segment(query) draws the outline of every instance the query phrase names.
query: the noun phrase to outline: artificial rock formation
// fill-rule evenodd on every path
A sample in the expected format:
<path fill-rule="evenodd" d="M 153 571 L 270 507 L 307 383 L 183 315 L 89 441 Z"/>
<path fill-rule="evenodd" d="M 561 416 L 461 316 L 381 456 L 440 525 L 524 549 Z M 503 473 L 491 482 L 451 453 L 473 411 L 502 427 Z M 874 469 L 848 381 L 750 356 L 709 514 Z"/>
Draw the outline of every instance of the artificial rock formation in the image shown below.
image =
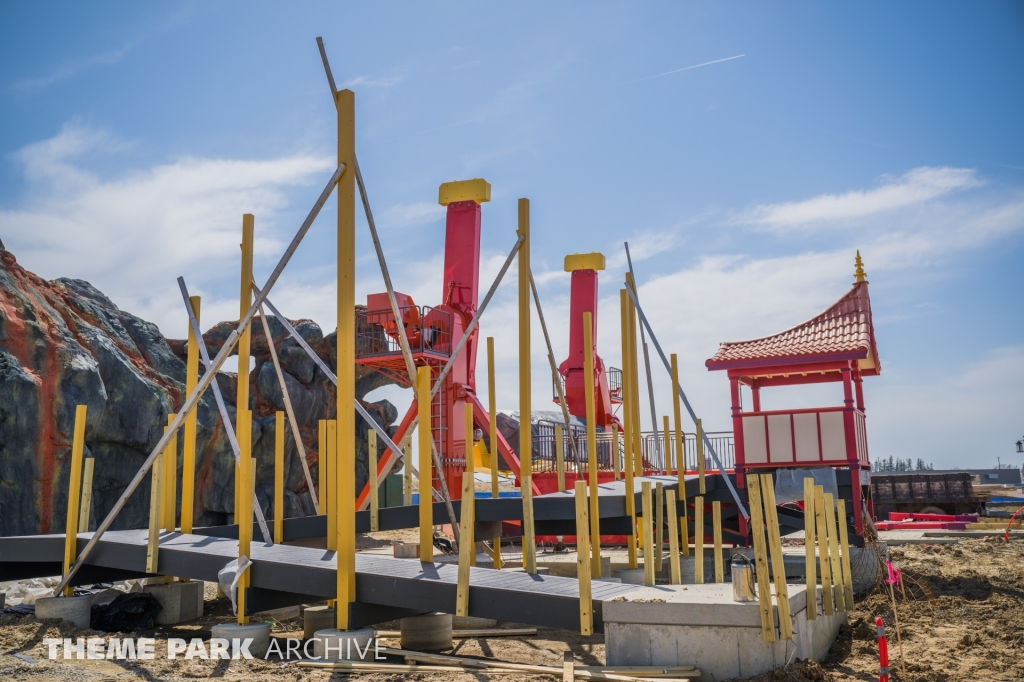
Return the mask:
<path fill-rule="evenodd" d="M 86 456 L 96 458 L 90 528 L 94 528 L 118 499 L 161 436 L 169 413 L 178 411 L 184 399 L 186 341 L 165 340 L 156 326 L 120 309 L 86 281 L 62 278 L 48 282 L 21 267 L 0 243 L 0 510 L 0 535 L 64 532 L 75 405 L 87 404 Z M 207 391 L 198 407 L 194 525 L 214 525 L 233 522 L 234 459 L 211 391 Z M 335 387 L 274 317 L 267 317 L 315 483 L 318 479 L 318 420 L 335 418 Z M 256 362 L 250 376 L 253 456 L 257 458 L 257 496 L 268 518 L 272 518 L 275 412 L 285 408 L 261 323 L 252 325 L 252 355 Z M 315 513 L 289 427 L 285 439 L 285 517 Z M 146 527 L 148 520 L 149 480 L 147 476 L 112 526 L 117 529 Z M 336 366 L 336 334 L 325 335 L 312 320 L 291 322 L 329 367 Z M 363 486 L 367 478 L 367 424 L 357 415 L 355 486 Z M 392 380 L 356 365 L 356 394 L 359 399 Z M 362 403 L 391 433 L 398 411 L 388 402 Z M 203 334 L 213 358 L 235 325 L 224 321 Z M 234 423 L 237 375 L 223 372 L 217 378 Z M 179 436 L 179 476 L 182 442 Z"/>

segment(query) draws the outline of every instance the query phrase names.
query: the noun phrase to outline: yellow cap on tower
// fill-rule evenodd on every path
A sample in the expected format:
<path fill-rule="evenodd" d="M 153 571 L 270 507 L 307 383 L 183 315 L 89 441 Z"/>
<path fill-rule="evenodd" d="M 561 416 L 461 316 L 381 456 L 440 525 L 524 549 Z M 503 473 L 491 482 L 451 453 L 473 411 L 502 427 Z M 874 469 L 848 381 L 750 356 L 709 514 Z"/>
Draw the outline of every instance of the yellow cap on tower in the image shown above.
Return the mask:
<path fill-rule="evenodd" d="M 596 252 L 591 253 L 566 255 L 564 262 L 564 271 L 569 272 L 580 270 L 591 270 L 600 271 L 605 269 L 605 255 Z"/>
<path fill-rule="evenodd" d="M 478 203 L 489 202 L 491 194 L 491 186 L 485 179 L 476 178 L 469 180 L 448 182 L 440 185 L 439 192 L 439 204 L 446 206 L 451 203 L 471 200 Z"/>

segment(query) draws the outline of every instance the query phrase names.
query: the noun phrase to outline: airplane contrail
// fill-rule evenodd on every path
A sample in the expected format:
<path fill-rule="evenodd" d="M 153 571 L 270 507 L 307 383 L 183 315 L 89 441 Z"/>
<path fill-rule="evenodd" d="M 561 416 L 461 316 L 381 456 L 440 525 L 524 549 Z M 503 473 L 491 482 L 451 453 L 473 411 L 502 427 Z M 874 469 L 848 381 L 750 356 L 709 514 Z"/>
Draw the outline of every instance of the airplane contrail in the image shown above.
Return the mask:
<path fill-rule="evenodd" d="M 667 75 L 669 75 L 705 66 L 741 58 L 747 56 L 743 54 L 707 62 L 682 68 L 646 77 L 629 82 L 634 83 L 643 81 Z"/>

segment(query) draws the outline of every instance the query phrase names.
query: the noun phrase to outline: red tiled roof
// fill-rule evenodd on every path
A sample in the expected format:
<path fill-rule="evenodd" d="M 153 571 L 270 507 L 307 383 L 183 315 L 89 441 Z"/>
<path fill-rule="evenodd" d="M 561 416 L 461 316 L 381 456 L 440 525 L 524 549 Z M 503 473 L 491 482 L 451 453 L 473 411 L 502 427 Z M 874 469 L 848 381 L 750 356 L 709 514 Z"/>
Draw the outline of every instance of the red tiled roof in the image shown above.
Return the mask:
<path fill-rule="evenodd" d="M 880 371 L 875 344 L 868 284 L 863 281 L 854 283 L 850 291 L 825 311 L 805 322 L 782 332 L 762 338 L 736 342 L 723 342 L 714 356 L 705 363 L 709 370 L 771 365 L 775 359 L 779 365 L 843 359 L 872 360 L 861 364 L 861 368 L 874 375 Z"/>

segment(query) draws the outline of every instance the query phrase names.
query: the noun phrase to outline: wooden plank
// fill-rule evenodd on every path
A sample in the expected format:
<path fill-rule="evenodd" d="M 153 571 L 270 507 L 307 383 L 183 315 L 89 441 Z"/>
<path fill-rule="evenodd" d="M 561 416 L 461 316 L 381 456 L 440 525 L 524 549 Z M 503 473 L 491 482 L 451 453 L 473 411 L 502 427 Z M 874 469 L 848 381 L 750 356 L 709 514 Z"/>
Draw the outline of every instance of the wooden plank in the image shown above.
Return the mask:
<path fill-rule="evenodd" d="M 704 499 L 702 496 L 694 497 L 694 515 L 695 519 L 694 528 L 694 584 L 704 584 Z"/>
<path fill-rule="evenodd" d="M 767 525 L 778 612 L 780 627 L 781 638 L 785 640 L 793 639 L 793 632 L 788 592 L 788 587 L 786 581 L 784 559 L 781 542 L 781 537 L 777 513 L 772 474 L 761 474 L 761 493 Z"/>
<path fill-rule="evenodd" d="M 577 539 L 577 572 L 580 619 L 580 632 L 585 636 L 593 634 L 593 612 L 591 600 L 591 573 L 589 563 L 589 528 L 587 494 L 587 488 L 585 482 L 578 479 L 575 484 Z"/>
<path fill-rule="evenodd" d="M 676 512 L 676 500 L 675 491 L 669 489 L 666 493 L 666 505 L 669 510 L 667 519 L 668 523 L 669 545 L 670 584 L 681 584 L 681 572 L 679 552 L 679 531 Z"/>
<path fill-rule="evenodd" d="M 841 552 L 841 564 L 843 576 L 844 600 L 847 610 L 851 609 L 854 604 L 853 588 L 850 553 L 848 538 L 848 532 L 846 520 L 845 500 L 841 498 L 837 502 L 839 540 Z"/>
<path fill-rule="evenodd" d="M 326 538 L 327 548 L 331 550 L 337 550 L 337 522 L 338 516 L 337 509 L 338 497 L 336 468 L 338 463 L 337 452 L 337 420 L 327 420 L 326 426 L 327 498 L 326 514 L 327 518 L 327 534 Z"/>
<path fill-rule="evenodd" d="M 664 563 L 663 558 L 664 530 L 664 490 L 662 482 L 656 482 L 655 487 L 655 555 L 656 565 L 660 571 Z"/>
<path fill-rule="evenodd" d="M 759 478 L 757 474 L 748 474 L 747 479 L 750 519 L 753 538 L 756 578 L 757 578 L 759 604 L 763 641 L 772 642 L 776 641 L 767 556 L 765 544 L 765 533 L 763 511 Z"/>
<path fill-rule="evenodd" d="M 375 430 L 371 428 L 367 432 L 369 485 L 370 529 L 371 532 L 378 532 L 380 528 L 379 521 L 378 464 L 377 435 Z M 467 457 L 472 458 L 471 451 Z"/>
<path fill-rule="evenodd" d="M 803 480 L 804 486 L 804 514 L 805 542 L 806 609 L 806 616 L 808 620 L 815 620 L 817 616 L 817 579 L 815 541 L 815 524 L 814 479 L 806 476 Z"/>
<path fill-rule="evenodd" d="M 405 506 L 412 506 L 413 484 L 412 449 L 410 436 L 407 435 L 403 440 L 403 450 L 404 454 L 403 471 L 403 502 Z"/>
<path fill-rule="evenodd" d="M 833 498 L 832 493 L 824 493 L 824 509 L 828 540 L 830 568 L 832 577 L 835 607 L 837 611 L 847 611 L 843 590 L 843 577 L 840 556 Z"/>
<path fill-rule="evenodd" d="M 561 424 L 555 424 L 554 428 L 554 432 L 556 463 L 556 469 L 558 485 L 558 489 L 561 493 L 565 491 L 564 443 L 564 439 L 563 430 Z"/>
<path fill-rule="evenodd" d="M 699 481 L 699 486 L 701 495 L 706 495 L 705 465 L 705 458 L 703 436 L 702 419 L 696 419 L 696 437 L 697 459 L 697 465 Z"/>
<path fill-rule="evenodd" d="M 835 611 L 832 581 L 831 563 L 829 559 L 829 547 L 825 514 L 825 506 L 823 486 L 814 486 L 816 536 L 818 549 L 818 563 L 821 574 L 821 586 L 824 615 L 833 615 Z"/>
<path fill-rule="evenodd" d="M 158 573 L 158 558 L 162 504 L 161 504 L 163 463 L 162 459 L 164 453 L 160 453 L 154 462 L 151 472 L 151 487 L 147 550 L 145 569 L 147 573 Z"/>
<path fill-rule="evenodd" d="M 328 502 L 327 498 L 328 486 L 327 479 L 328 481 L 327 452 L 326 448 L 327 436 L 327 420 L 318 420 L 318 449 L 317 453 L 318 465 L 318 489 L 317 493 L 318 501 L 320 505 L 319 514 L 326 517 L 328 510 Z"/>
<path fill-rule="evenodd" d="M 275 544 L 283 543 L 284 493 L 284 438 L 285 434 L 284 415 L 283 411 L 277 411 L 275 417 L 275 455 L 274 478 L 273 535 Z"/>
<path fill-rule="evenodd" d="M 90 457 L 83 460 L 83 468 L 80 511 L 78 517 L 78 532 L 83 533 L 89 531 L 89 526 L 93 488 L 94 458 Z"/>
<path fill-rule="evenodd" d="M 469 599 L 470 567 L 475 564 L 474 511 L 475 487 L 474 462 L 472 450 L 473 438 L 473 405 L 468 399 L 465 403 L 465 452 L 466 468 L 463 474 L 463 488 L 461 494 L 461 525 L 460 532 L 456 616 L 469 616 Z"/>
<path fill-rule="evenodd" d="M 433 475 L 432 448 L 433 441 L 430 392 L 431 388 L 431 371 L 429 367 L 417 367 L 417 383 L 415 392 L 418 411 L 418 462 L 419 484 L 419 528 L 420 560 L 424 562 L 433 562 L 433 523 L 432 486 Z"/>
<path fill-rule="evenodd" d="M 712 501 L 713 521 L 714 559 L 715 583 L 724 583 L 724 561 L 723 563 L 721 501 Z"/>
<path fill-rule="evenodd" d="M 651 501 L 651 481 L 644 480 L 641 485 L 642 495 L 642 515 L 640 519 L 641 537 L 644 561 L 644 585 L 649 586 L 655 586 L 656 559 L 653 547 L 652 534 L 652 521 L 653 511 Z"/>
<path fill-rule="evenodd" d="M 593 315 L 586 310 L 583 314 L 584 357 L 584 382 L 588 460 L 589 513 L 590 529 L 589 537 L 591 553 L 591 576 L 596 579 L 601 577 L 601 545 L 598 478 L 598 451 L 596 435 L 595 374 L 593 327 Z"/>
<path fill-rule="evenodd" d="M 87 407 L 86 405 L 77 405 L 73 430 L 72 455 L 68 480 L 68 495 L 66 509 L 65 542 L 63 572 L 66 576 L 77 556 L 77 533 L 79 529 L 80 499 Z M 74 588 L 69 585 L 63 589 L 63 596 L 71 596 Z"/>
<path fill-rule="evenodd" d="M 574 673 L 574 656 L 572 651 L 565 651 L 563 655 L 563 665 L 562 678 L 563 682 L 573 682 L 575 678 Z"/>
<path fill-rule="evenodd" d="M 165 450 L 163 459 L 164 469 L 162 480 L 164 488 L 161 496 L 162 510 L 162 523 L 166 532 L 174 532 L 176 528 L 176 501 L 177 447 L 177 433 L 175 430 Z M 168 426 L 173 422 L 177 415 L 170 412 L 167 416 Z"/>

